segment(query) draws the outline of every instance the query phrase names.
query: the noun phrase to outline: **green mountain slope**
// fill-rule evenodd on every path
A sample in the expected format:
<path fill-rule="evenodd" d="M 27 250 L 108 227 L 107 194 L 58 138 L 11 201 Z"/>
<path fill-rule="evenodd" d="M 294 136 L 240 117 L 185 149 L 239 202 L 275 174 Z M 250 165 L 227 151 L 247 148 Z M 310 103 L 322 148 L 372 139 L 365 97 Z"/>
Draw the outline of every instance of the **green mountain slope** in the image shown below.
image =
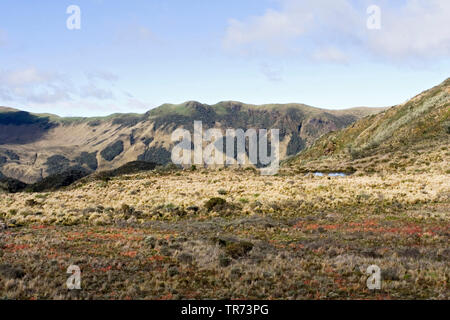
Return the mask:
<path fill-rule="evenodd" d="M 388 109 L 376 115 L 372 115 L 362 119 L 345 129 L 325 135 L 312 146 L 287 162 L 291 166 L 298 170 L 347 171 L 361 170 L 365 171 L 402 170 L 424 171 L 431 170 L 448 170 L 450 138 L 450 78 L 441 84 L 418 95 L 406 103 Z"/>

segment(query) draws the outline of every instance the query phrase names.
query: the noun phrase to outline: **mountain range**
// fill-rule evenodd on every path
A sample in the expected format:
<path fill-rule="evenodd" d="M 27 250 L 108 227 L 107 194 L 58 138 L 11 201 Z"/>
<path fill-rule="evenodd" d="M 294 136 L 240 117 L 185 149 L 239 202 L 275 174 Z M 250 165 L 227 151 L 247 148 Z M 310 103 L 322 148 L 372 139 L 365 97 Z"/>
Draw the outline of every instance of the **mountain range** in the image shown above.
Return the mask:
<path fill-rule="evenodd" d="M 115 169 L 133 161 L 149 162 L 162 165 L 170 162 L 173 143 L 170 136 L 174 130 L 182 127 L 192 132 L 194 121 L 202 121 L 204 130 L 211 128 L 219 128 L 223 130 L 230 128 L 239 129 L 280 129 L 280 151 L 282 159 L 296 154 L 310 146 L 324 134 L 344 128 L 369 115 L 374 115 L 384 110 L 383 108 L 355 108 L 343 110 L 328 110 L 316 108 L 301 104 L 286 104 L 252 105 L 231 101 L 210 105 L 191 101 L 180 104 L 166 104 L 151 110 L 144 114 L 115 114 L 105 117 L 86 118 L 80 117 L 65 118 L 50 114 L 37 114 L 0 106 L 0 175 L 27 183 L 35 183 L 47 177 L 60 174 L 69 170 L 76 170 L 88 173 Z"/>

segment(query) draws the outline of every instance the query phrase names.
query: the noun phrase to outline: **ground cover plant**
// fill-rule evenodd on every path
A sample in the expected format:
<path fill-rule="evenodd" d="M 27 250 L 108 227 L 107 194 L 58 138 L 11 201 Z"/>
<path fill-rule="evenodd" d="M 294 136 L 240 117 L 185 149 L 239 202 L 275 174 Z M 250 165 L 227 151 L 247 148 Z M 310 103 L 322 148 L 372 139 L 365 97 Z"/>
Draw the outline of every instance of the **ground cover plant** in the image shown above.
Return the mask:
<path fill-rule="evenodd" d="M 131 175 L 116 176 L 106 180 L 82 180 L 68 188 L 56 192 L 1 194 L 0 204 L 0 297 L 10 299 L 309 299 L 449 299 L 450 178 L 446 173 L 409 174 L 405 173 L 377 174 L 356 173 L 345 177 L 332 177 L 283 171 L 278 176 L 264 177 L 251 170 L 197 170 L 148 171 Z M 374 263 L 382 269 L 382 289 L 373 291 L 368 289 L 366 268 Z M 82 290 L 68 290 L 66 284 L 70 264 L 81 268 Z"/>

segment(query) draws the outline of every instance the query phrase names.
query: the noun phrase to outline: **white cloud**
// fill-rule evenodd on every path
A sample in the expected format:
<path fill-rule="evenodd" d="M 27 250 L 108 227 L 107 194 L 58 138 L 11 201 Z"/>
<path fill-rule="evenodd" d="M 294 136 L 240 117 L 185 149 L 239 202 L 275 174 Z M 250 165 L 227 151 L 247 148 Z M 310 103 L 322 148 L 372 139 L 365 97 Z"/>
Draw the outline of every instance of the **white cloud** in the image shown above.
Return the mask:
<path fill-rule="evenodd" d="M 299 55 L 311 55 L 311 48 L 323 45 L 340 34 L 346 34 L 346 41 L 350 41 L 358 32 L 352 27 L 365 17 L 358 17 L 357 10 L 350 5 L 347 0 L 320 0 L 310 1 L 278 0 L 281 6 L 280 10 L 268 9 L 262 16 L 253 16 L 242 22 L 231 18 L 223 42 L 224 47 L 229 50 L 245 54 L 264 54 L 268 53 L 280 55 Z"/>
<path fill-rule="evenodd" d="M 67 102 L 68 101 L 92 98 L 100 100 L 111 100 L 115 98 L 113 91 L 107 88 L 103 88 L 96 84 L 95 80 L 100 79 L 109 83 L 117 81 L 118 76 L 110 72 L 100 71 L 86 72 L 86 77 L 90 80 L 89 83 L 80 86 L 80 87 L 73 85 L 67 75 L 39 70 L 35 67 L 29 67 L 25 68 L 12 70 L 0 70 L 0 99 L 9 102 L 13 102 L 24 105 L 33 104 L 43 104 Z"/>
<path fill-rule="evenodd" d="M 29 67 L 16 70 L 0 70 L 0 98 L 6 101 L 16 101 L 20 103 L 27 103 L 31 102 L 36 103 L 46 103 L 63 101 L 72 99 L 70 95 L 74 93 L 73 87 L 68 79 L 61 74 L 45 72 L 41 71 L 34 67 Z"/>
<path fill-rule="evenodd" d="M 152 30 L 145 26 L 138 24 L 131 24 L 120 29 L 120 30 L 116 35 L 116 40 L 119 45 L 143 46 L 150 44 L 159 44 L 164 43 Z"/>
<path fill-rule="evenodd" d="M 95 98 L 101 100 L 105 100 L 114 99 L 114 95 L 112 91 L 110 90 L 101 88 L 91 83 L 91 84 L 81 87 L 80 92 L 80 97 L 85 98 Z"/>
<path fill-rule="evenodd" d="M 306 26 L 312 18 L 309 14 L 299 16 L 269 9 L 263 16 L 250 17 L 247 21 L 239 21 L 232 18 L 229 22 L 229 26 L 223 43 L 226 49 L 236 49 L 244 51 L 253 50 L 258 50 L 258 47 L 264 50 L 268 50 L 274 52 L 285 50 L 284 45 L 286 42 L 303 34 L 306 30 Z"/>
<path fill-rule="evenodd" d="M 364 0 L 357 2 L 349 0 L 320 0 L 310 1 L 288 0 L 278 0 L 280 9 L 269 9 L 261 16 L 252 16 L 242 20 L 230 19 L 223 41 L 224 49 L 241 54 L 261 56 L 274 55 L 300 56 L 319 61 L 342 63 L 348 62 L 351 53 L 365 53 L 380 59 L 399 60 L 445 58 L 450 58 L 450 0 L 405 0 L 403 4 L 382 0 L 378 4 L 381 9 L 381 30 L 370 30 L 366 28 L 368 16 L 366 9 L 374 2 L 370 0 Z"/>
<path fill-rule="evenodd" d="M 59 88 L 52 88 L 54 89 L 48 88 L 50 89 L 43 89 L 38 91 L 24 92 L 23 97 L 28 101 L 40 104 L 47 103 L 58 103 L 58 102 L 71 100 L 70 95 L 65 91 Z"/>
<path fill-rule="evenodd" d="M 264 62 L 260 64 L 260 69 L 262 73 L 267 79 L 268 80 L 274 82 L 278 82 L 282 81 L 282 69 L 280 68 L 275 67 L 265 62 Z"/>
<path fill-rule="evenodd" d="M 0 100 L 9 105 L 13 105 L 19 108 L 32 107 L 47 112 L 51 110 L 60 115 L 85 115 L 108 114 L 119 110 L 125 112 L 147 111 L 151 104 L 138 99 L 130 93 L 119 88 L 113 89 L 113 84 L 119 77 L 112 73 L 101 71 L 85 72 L 87 82 L 74 85 L 67 75 L 51 72 L 45 72 L 35 67 L 28 67 L 14 70 L 0 70 Z M 107 82 L 97 82 L 98 78 Z"/>
<path fill-rule="evenodd" d="M 369 33 L 368 42 L 368 47 L 376 53 L 387 57 L 396 59 L 411 58 L 423 58 L 450 57 L 450 1 L 446 0 L 409 0 L 405 6 L 393 10 L 381 8 L 382 19 L 381 20 L 381 30 Z"/>
<path fill-rule="evenodd" d="M 38 71 L 35 67 L 26 68 L 17 70 L 7 71 L 0 73 L 0 82 L 6 84 L 13 86 L 22 86 L 36 84 L 40 84 L 44 82 L 48 82 L 56 76 L 51 74 Z"/>

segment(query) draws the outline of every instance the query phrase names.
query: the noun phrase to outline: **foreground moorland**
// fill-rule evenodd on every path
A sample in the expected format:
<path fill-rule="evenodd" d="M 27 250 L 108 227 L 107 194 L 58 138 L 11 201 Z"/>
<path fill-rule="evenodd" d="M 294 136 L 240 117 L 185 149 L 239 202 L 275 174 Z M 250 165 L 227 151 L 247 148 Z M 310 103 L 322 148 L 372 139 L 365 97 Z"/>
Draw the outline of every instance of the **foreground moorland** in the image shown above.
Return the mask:
<path fill-rule="evenodd" d="M 344 177 L 331 177 L 285 171 L 274 177 L 263 177 L 253 170 L 156 170 L 104 179 L 82 180 L 68 188 L 50 193 L 30 193 L 2 194 L 0 198 L 0 278 L 0 298 L 13 299 L 312 299 L 449 299 L 450 250 L 448 246 L 450 227 L 450 180 L 447 172 L 367 174 L 359 173 Z M 367 267 L 374 264 L 382 269 L 382 289 L 373 291 L 367 289 Z M 81 268 L 82 289 L 70 291 L 66 288 L 67 269 L 72 264 Z"/>

